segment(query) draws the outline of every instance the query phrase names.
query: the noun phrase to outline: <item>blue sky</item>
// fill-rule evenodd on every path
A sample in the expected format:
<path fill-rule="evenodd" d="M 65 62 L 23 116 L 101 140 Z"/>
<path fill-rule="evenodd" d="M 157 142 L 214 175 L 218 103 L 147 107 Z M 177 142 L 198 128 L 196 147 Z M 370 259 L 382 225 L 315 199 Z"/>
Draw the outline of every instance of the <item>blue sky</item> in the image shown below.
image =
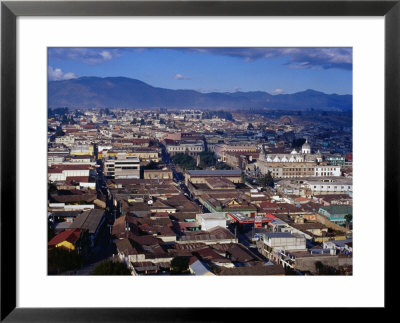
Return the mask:
<path fill-rule="evenodd" d="M 274 94 L 299 92 L 308 89 L 312 89 L 327 93 L 352 94 L 352 48 L 227 48 L 48 48 L 48 70 L 49 80 L 62 80 L 85 76 L 96 76 L 100 77 L 117 76 L 123 76 L 141 80 L 153 86 L 174 89 L 191 89 L 204 92 L 264 91 Z"/>

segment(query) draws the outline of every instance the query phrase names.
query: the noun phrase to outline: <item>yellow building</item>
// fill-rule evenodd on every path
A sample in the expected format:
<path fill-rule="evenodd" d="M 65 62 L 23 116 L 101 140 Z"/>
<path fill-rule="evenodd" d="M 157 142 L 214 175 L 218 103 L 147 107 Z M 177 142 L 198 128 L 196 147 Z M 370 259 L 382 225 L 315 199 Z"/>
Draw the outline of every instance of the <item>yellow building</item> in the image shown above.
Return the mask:
<path fill-rule="evenodd" d="M 85 229 L 80 229 L 68 229 L 60 233 L 55 236 L 47 243 L 50 248 L 63 248 L 72 251 L 78 249 L 78 251 L 84 247 L 85 241 L 84 237 L 87 230 Z"/>

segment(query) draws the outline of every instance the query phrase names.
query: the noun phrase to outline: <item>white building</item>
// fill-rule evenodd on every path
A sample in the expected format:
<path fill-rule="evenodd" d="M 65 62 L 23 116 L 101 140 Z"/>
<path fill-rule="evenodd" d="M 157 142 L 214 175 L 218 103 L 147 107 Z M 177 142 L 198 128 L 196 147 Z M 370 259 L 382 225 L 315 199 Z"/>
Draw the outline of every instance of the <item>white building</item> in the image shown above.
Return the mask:
<path fill-rule="evenodd" d="M 322 156 L 320 152 L 313 154 L 311 152 L 311 148 L 307 141 L 302 147 L 301 152 L 297 152 L 295 149 L 289 154 L 267 154 L 264 149 L 260 154 L 259 158 L 257 161 L 257 166 L 262 174 L 266 174 L 270 172 L 273 178 L 287 178 L 312 177 L 341 176 L 340 166 L 328 165 L 319 165 L 322 161 Z"/>
<path fill-rule="evenodd" d="M 225 213 L 219 212 L 215 213 L 196 214 L 196 219 L 197 223 L 201 226 L 201 230 L 203 230 L 207 231 L 212 228 L 220 226 L 221 227 L 226 228 L 226 220 Z"/>
<path fill-rule="evenodd" d="M 269 232 L 264 235 L 264 245 L 269 249 L 274 250 L 306 250 L 306 240 L 304 236 L 299 234 L 294 234 L 287 232 Z"/>
<path fill-rule="evenodd" d="M 69 177 L 84 177 L 95 176 L 96 172 L 92 169 L 90 165 L 84 165 L 80 164 L 74 165 L 56 164 L 48 168 L 48 177 L 49 181 L 53 182 L 58 181 L 65 181 Z"/>
<path fill-rule="evenodd" d="M 118 158 L 109 157 L 104 163 L 104 176 L 111 177 L 116 179 L 133 178 L 140 179 L 140 159 L 136 156 L 129 156 L 121 154 L 116 157 Z"/>
<path fill-rule="evenodd" d="M 340 166 L 331 166 L 329 165 L 325 166 L 321 166 L 319 165 L 314 167 L 314 176 L 318 177 L 335 176 L 341 176 Z"/>
<path fill-rule="evenodd" d="M 74 136 L 72 135 L 67 135 L 63 136 L 60 136 L 55 138 L 55 142 L 59 144 L 71 145 L 74 144 L 75 140 Z"/>
<path fill-rule="evenodd" d="M 306 239 L 303 235 L 299 234 L 294 234 L 287 232 L 269 232 L 263 236 L 263 246 L 261 251 L 266 257 L 281 264 L 282 252 L 289 251 L 306 251 Z"/>
<path fill-rule="evenodd" d="M 172 145 L 167 145 L 166 147 L 167 151 L 170 155 L 171 156 L 181 153 L 187 154 L 192 156 L 197 155 L 204 151 L 205 149 L 203 141 L 196 141 L 198 142 L 190 143 L 183 143 Z"/>
<path fill-rule="evenodd" d="M 304 181 L 304 185 L 311 191 L 313 195 L 334 194 L 347 194 L 353 192 L 352 178 L 340 177 L 338 178 L 334 178 L 318 180 L 310 180 Z"/>

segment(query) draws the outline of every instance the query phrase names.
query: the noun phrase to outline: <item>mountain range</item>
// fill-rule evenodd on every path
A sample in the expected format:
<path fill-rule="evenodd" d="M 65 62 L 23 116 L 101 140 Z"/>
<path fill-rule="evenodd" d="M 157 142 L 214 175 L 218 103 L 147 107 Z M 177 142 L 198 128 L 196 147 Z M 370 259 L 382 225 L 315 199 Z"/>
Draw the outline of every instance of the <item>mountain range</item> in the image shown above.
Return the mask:
<path fill-rule="evenodd" d="M 313 90 L 308 90 L 291 94 L 281 94 L 273 95 L 263 91 L 243 92 L 221 92 L 203 93 L 193 90 L 176 90 L 154 87 L 139 80 L 123 77 L 80 77 L 80 78 L 58 81 L 49 81 L 48 86 L 48 108 L 68 107 L 73 108 L 146 108 L 158 107 L 165 108 L 223 108 L 236 109 L 265 108 L 283 110 L 337 110 L 348 111 L 352 109 L 352 95 L 327 94 Z"/>

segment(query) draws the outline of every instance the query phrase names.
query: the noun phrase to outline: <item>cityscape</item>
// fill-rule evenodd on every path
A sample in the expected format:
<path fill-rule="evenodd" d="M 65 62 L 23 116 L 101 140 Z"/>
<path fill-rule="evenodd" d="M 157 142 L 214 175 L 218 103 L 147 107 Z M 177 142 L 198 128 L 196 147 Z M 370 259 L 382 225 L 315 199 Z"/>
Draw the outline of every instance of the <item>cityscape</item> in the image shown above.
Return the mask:
<path fill-rule="evenodd" d="M 263 275 L 273 276 L 294 275 L 352 275 L 353 254 L 352 107 L 352 51 L 348 48 L 48 48 L 48 213 L 48 275 L 185 275 L 190 276 Z"/>

